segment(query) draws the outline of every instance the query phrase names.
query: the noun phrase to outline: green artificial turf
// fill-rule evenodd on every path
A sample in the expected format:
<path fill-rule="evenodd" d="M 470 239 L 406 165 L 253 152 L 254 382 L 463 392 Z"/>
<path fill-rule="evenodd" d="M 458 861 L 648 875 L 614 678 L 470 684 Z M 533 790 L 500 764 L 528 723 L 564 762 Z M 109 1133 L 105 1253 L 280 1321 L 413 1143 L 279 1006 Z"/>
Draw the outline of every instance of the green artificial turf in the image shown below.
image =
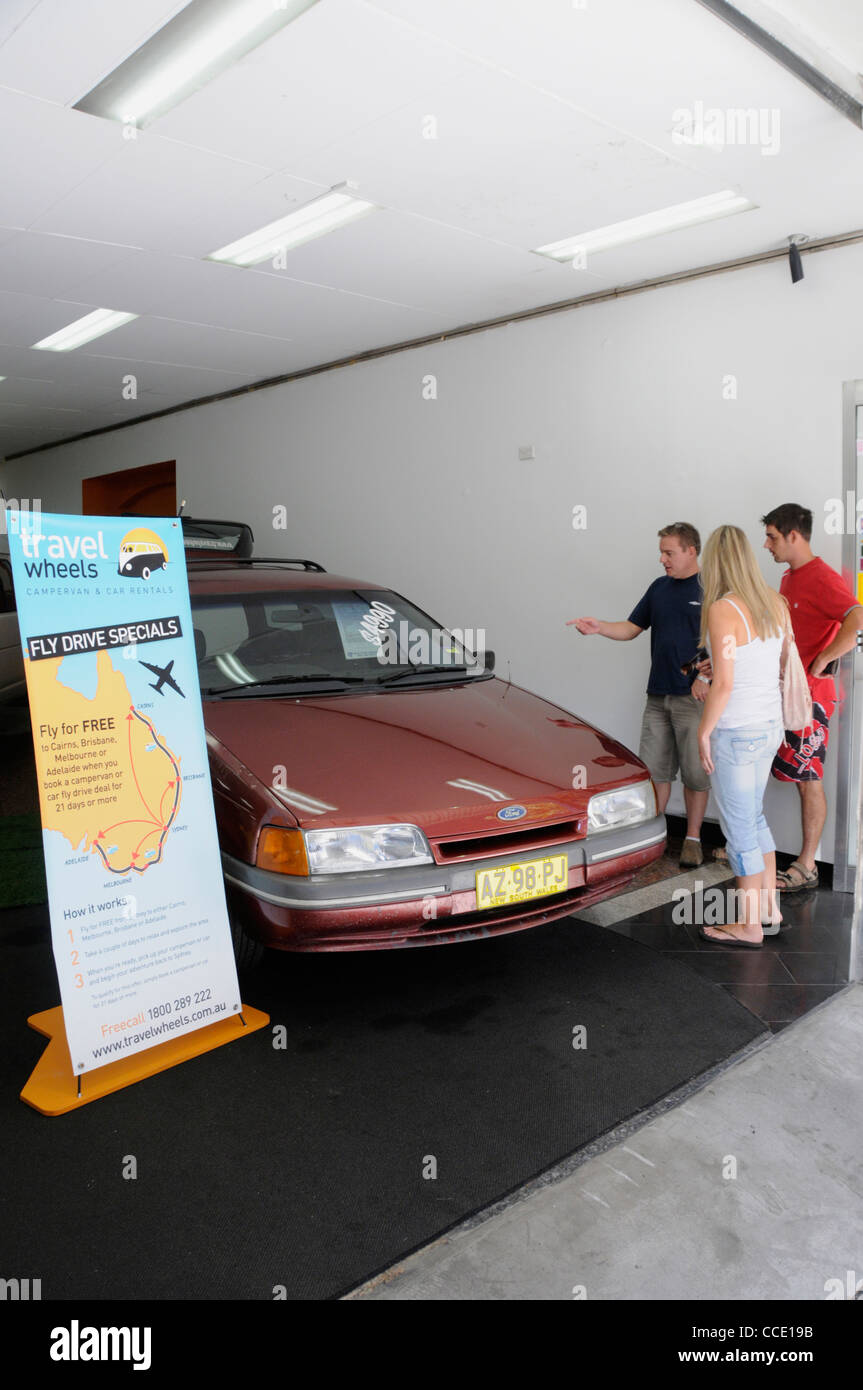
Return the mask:
<path fill-rule="evenodd" d="M 0 817 L 0 908 L 4 908 L 45 903 L 47 899 L 41 820 L 38 812 Z"/>

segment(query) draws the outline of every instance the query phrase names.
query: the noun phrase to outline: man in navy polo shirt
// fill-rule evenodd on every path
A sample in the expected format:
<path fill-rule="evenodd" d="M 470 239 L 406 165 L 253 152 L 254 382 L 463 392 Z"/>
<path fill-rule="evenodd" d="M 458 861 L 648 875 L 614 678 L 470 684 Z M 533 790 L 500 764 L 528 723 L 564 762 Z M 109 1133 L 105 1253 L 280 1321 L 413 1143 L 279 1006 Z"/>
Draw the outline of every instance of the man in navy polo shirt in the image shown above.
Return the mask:
<path fill-rule="evenodd" d="M 697 736 L 702 704 L 710 687 L 704 677 L 685 676 L 680 668 L 693 659 L 699 646 L 702 592 L 698 561 L 700 538 L 696 527 L 679 521 L 659 530 L 660 560 L 666 574 L 653 582 L 626 621 L 606 621 L 588 617 L 570 620 L 584 636 L 597 634 L 619 641 L 631 640 L 647 628 L 651 628 L 651 667 L 642 726 L 639 754 L 650 770 L 656 789 L 659 812 L 664 812 L 679 767 L 682 778 L 687 815 L 687 832 L 680 860 L 681 866 L 696 867 L 703 862 L 700 834 L 711 784 L 700 763 Z"/>

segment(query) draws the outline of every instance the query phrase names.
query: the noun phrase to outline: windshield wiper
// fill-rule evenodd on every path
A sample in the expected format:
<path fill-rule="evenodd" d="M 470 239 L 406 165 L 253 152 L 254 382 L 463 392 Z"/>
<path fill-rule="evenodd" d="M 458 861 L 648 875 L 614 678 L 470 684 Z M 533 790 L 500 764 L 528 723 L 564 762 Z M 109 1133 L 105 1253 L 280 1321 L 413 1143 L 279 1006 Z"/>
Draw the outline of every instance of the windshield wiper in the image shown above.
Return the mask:
<path fill-rule="evenodd" d="M 444 673 L 466 673 L 469 668 L 465 665 L 451 665 L 427 666 L 412 666 L 408 669 L 394 673 L 375 682 L 378 686 L 397 682 L 409 676 Z"/>
<path fill-rule="evenodd" d="M 237 693 L 241 694 L 254 689 L 275 685 L 292 685 L 312 682 L 323 685 L 330 684 L 346 685 L 351 684 L 366 684 L 365 678 L 357 676 L 332 677 L 325 675 L 304 675 L 296 676 L 282 675 L 251 682 L 245 684 L 203 689 L 201 693 L 205 696 Z"/>

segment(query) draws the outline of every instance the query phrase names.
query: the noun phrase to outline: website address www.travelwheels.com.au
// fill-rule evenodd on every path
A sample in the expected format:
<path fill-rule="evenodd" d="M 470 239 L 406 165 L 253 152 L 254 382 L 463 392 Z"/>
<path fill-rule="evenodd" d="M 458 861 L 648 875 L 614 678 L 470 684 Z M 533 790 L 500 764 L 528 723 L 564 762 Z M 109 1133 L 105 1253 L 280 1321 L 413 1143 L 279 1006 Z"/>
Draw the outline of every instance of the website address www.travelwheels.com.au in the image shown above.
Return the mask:
<path fill-rule="evenodd" d="M 161 1006 L 141 1012 L 133 1017 L 120 1023 L 103 1026 L 103 1031 L 120 1032 L 121 1036 L 92 1049 L 93 1062 L 112 1060 L 138 1041 L 154 1042 L 166 1039 L 175 1031 L 191 1024 L 217 1020 L 228 1013 L 228 1005 L 224 1002 L 215 1002 L 189 1012 L 175 1013 L 174 1008 L 185 1010 L 192 1004 L 192 996 L 186 996 L 171 1006 Z M 159 1017 L 159 1010 L 170 1008 L 171 1017 Z M 149 1022 L 145 1015 L 150 1015 Z"/>

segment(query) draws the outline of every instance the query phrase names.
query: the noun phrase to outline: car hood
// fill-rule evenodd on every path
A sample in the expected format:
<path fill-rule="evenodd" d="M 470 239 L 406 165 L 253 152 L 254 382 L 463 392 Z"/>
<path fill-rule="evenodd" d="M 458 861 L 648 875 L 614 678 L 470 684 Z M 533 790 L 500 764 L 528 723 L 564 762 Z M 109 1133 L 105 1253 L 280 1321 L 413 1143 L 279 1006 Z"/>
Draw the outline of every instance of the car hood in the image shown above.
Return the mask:
<path fill-rule="evenodd" d="M 577 817 L 595 792 L 647 777 L 645 766 L 617 741 L 559 707 L 514 685 L 493 678 L 452 685 L 324 697 L 227 699 L 203 704 L 212 755 L 218 756 L 220 743 L 261 782 L 276 794 L 305 828 L 404 821 L 420 825 L 427 835 L 437 837 L 503 829 L 498 812 L 510 805 L 523 806 L 527 814 L 514 822 L 520 829 L 541 821 Z"/>

